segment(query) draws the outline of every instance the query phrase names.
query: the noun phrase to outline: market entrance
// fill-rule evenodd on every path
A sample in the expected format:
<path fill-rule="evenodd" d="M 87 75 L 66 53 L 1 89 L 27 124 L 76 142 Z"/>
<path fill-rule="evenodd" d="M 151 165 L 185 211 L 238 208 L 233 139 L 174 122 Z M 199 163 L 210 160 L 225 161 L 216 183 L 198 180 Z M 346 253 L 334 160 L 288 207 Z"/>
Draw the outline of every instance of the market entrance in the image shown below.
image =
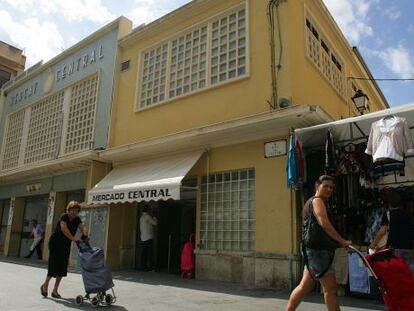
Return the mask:
<path fill-rule="evenodd" d="M 23 225 L 21 235 L 21 239 L 19 257 L 23 257 L 29 254 L 32 241 L 29 237 L 31 232 L 33 228 L 31 222 L 32 219 L 36 219 L 38 223 L 44 229 L 46 225 L 46 221 L 48 206 L 48 196 L 37 196 L 35 197 L 30 197 L 26 198 L 25 204 L 25 208 L 23 221 Z"/>
<path fill-rule="evenodd" d="M 194 185 L 195 182 L 182 181 L 188 187 L 183 187 L 180 192 L 181 200 L 177 200 L 142 202 L 138 203 L 136 259 L 135 268 L 142 269 L 142 246 L 140 224 L 140 219 L 144 207 L 148 208 L 150 214 L 157 219 L 157 224 L 154 228 L 154 251 L 153 256 L 154 268 L 156 271 L 172 273 L 180 273 L 181 252 L 184 244 L 195 231 L 196 213 L 196 188 L 188 185 Z"/>

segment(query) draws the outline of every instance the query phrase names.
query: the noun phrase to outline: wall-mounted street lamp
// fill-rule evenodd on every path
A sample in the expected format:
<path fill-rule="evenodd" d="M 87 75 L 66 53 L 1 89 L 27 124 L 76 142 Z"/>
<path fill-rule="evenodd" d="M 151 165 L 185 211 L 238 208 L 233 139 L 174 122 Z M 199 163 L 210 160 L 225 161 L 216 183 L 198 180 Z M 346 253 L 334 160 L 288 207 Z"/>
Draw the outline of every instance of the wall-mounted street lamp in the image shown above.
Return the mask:
<path fill-rule="evenodd" d="M 358 111 L 363 115 L 365 110 L 367 110 L 369 106 L 369 100 L 368 96 L 359 89 L 358 89 L 353 97 L 351 98 L 355 105 Z"/>

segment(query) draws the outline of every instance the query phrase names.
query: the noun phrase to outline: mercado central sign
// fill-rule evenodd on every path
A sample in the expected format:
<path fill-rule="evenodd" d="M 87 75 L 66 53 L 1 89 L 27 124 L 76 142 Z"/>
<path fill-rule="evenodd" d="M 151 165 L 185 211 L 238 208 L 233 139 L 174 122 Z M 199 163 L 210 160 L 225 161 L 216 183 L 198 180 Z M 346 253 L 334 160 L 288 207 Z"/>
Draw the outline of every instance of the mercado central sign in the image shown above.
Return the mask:
<path fill-rule="evenodd" d="M 104 58 L 103 47 L 104 46 L 100 45 L 95 48 L 91 48 L 91 49 L 81 54 L 74 57 L 70 60 L 59 67 L 55 72 L 55 79 L 56 83 L 57 83 L 87 68 L 87 67 Z"/>
<path fill-rule="evenodd" d="M 91 194 L 87 203 L 92 204 L 115 203 L 120 202 L 132 202 L 149 201 L 153 200 L 155 201 L 160 200 L 177 199 L 177 191 L 173 188 L 154 188 L 152 189 L 132 190 L 120 191 L 116 192 L 111 191 L 105 192 L 107 193 Z"/>
<path fill-rule="evenodd" d="M 104 48 L 102 44 L 100 44 L 74 56 L 55 69 L 54 78 L 56 84 L 57 84 L 72 76 L 85 70 L 104 58 Z M 7 100 L 9 106 L 14 106 L 31 102 L 38 99 L 42 96 L 41 87 L 43 84 L 42 75 L 38 75 L 14 91 L 10 92 L 10 95 Z"/>

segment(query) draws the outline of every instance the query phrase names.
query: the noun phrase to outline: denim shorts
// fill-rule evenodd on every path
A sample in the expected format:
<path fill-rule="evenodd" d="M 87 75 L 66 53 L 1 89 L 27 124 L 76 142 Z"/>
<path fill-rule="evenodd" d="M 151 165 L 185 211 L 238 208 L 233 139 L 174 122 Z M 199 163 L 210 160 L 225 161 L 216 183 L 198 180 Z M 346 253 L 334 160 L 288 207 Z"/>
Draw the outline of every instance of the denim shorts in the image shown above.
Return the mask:
<path fill-rule="evenodd" d="M 306 256 L 303 254 L 306 263 L 306 258 L 308 262 L 306 267 L 312 275 L 317 278 L 320 278 L 328 274 L 334 274 L 335 272 L 333 264 L 334 251 L 320 250 L 306 248 L 301 251 L 306 251 Z"/>

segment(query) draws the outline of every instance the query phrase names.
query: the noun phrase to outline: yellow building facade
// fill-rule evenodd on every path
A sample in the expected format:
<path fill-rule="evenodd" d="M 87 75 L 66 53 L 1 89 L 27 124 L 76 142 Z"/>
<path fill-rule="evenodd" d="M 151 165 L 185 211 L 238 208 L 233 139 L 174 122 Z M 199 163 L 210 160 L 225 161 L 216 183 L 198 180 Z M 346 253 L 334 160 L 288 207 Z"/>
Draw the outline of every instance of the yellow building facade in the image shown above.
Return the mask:
<path fill-rule="evenodd" d="M 178 271 L 181 246 L 192 232 L 196 238 L 196 278 L 240 282 L 260 287 L 282 287 L 293 284 L 300 273 L 297 232 L 300 222 L 296 210 L 295 192 L 286 186 L 287 139 L 290 129 L 322 123 L 359 114 L 350 98 L 360 88 L 370 99 L 372 112 L 389 106 L 374 81 L 361 82 L 349 77 L 371 78 L 370 72 L 356 49 L 351 48 L 321 0 L 298 0 L 276 1 L 254 0 L 205 0 L 192 2 L 147 25 L 138 27 L 119 41 L 119 59 L 111 124 L 109 149 L 98 153 L 99 161 L 112 164 L 112 171 L 90 190 L 88 204 L 108 205 L 109 209 L 107 229 L 107 258 L 113 268 L 139 268 L 141 249 L 139 226 L 139 216 L 144 205 L 150 205 L 159 220 L 155 236 L 155 258 L 157 270 Z M 107 173 L 103 165 L 101 170 L 97 169 L 97 181 Z M 178 180 L 180 190 L 169 188 Z"/>
<path fill-rule="evenodd" d="M 23 51 L 0 40 L 0 87 L 2 87 L 5 83 L 19 74 L 24 71 L 26 59 L 26 56 L 23 55 Z"/>

